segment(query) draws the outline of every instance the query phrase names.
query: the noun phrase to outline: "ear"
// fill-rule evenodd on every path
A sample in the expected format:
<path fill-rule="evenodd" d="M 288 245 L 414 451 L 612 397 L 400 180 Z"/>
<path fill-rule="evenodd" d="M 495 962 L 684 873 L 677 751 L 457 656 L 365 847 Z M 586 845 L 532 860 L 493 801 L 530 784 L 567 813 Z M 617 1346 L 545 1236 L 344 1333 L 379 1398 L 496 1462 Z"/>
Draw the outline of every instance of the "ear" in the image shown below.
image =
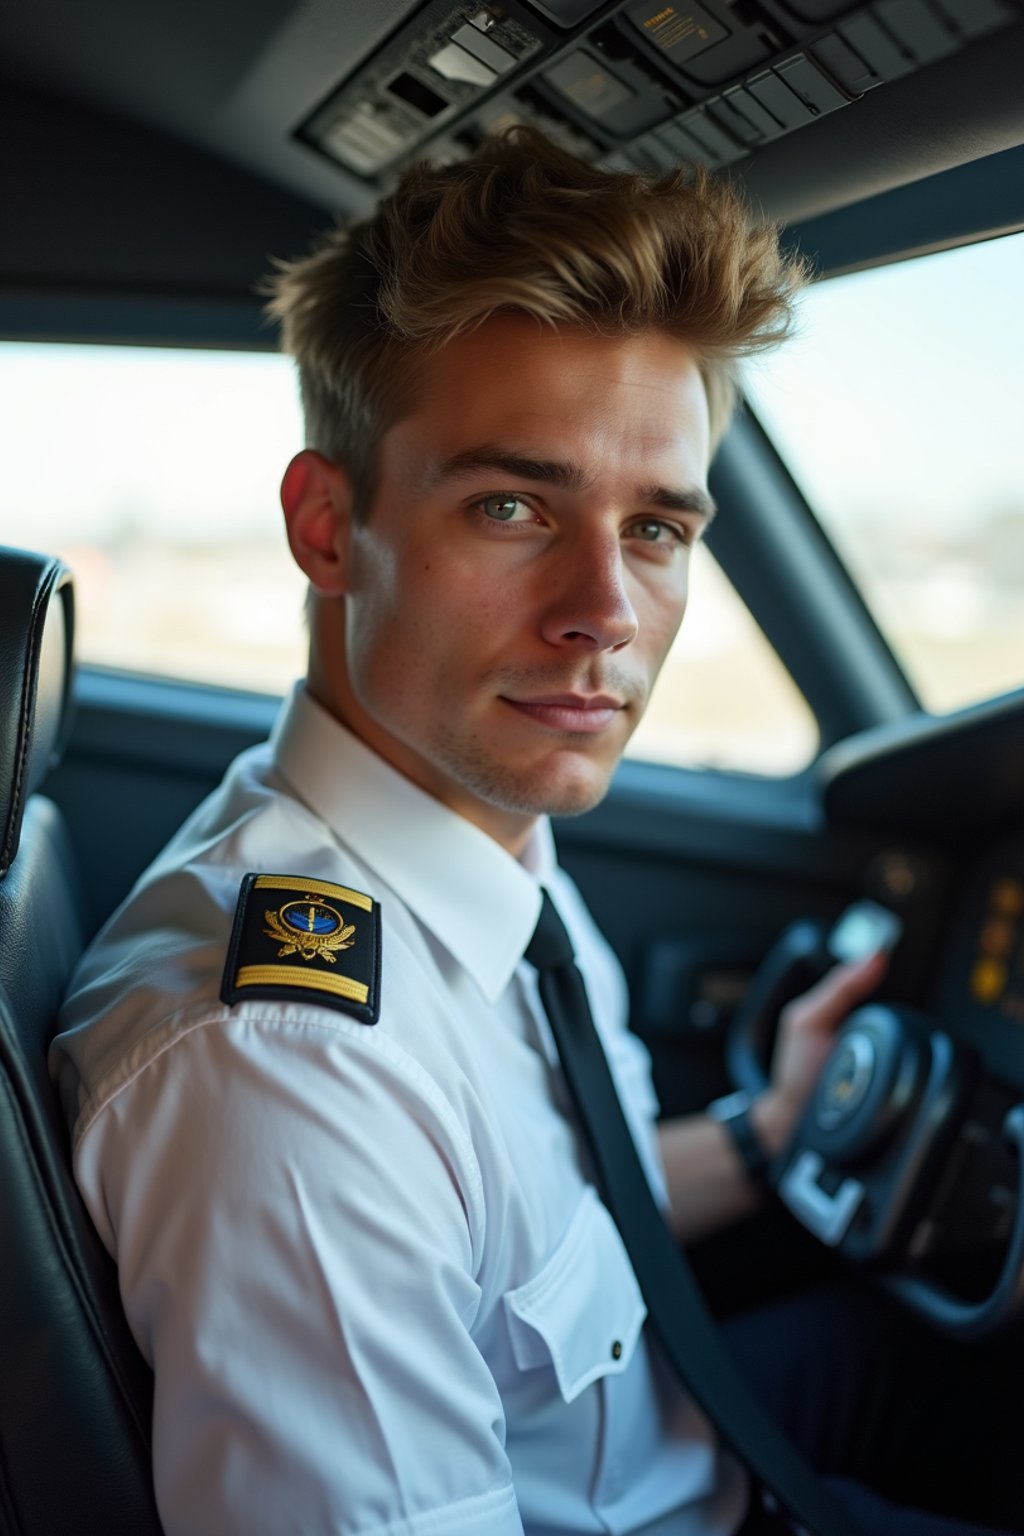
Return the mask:
<path fill-rule="evenodd" d="M 295 561 L 317 591 L 326 595 L 340 595 L 346 591 L 353 496 L 351 481 L 345 469 L 312 449 L 304 449 L 292 459 L 285 472 L 281 487 L 281 500 L 289 545 Z"/>

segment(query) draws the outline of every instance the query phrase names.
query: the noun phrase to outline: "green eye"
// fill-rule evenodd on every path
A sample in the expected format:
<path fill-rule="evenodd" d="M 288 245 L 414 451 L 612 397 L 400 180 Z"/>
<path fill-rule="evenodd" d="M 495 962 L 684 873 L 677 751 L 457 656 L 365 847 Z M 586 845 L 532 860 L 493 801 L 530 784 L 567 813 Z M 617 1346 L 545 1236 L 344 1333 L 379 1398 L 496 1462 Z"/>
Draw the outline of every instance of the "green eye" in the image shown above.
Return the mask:
<path fill-rule="evenodd" d="M 508 522 L 513 518 L 518 508 L 522 507 L 522 503 L 517 497 L 511 496 L 494 495 L 485 498 L 478 504 L 486 516 L 496 521 Z"/>
<path fill-rule="evenodd" d="M 631 535 L 641 541 L 654 544 L 687 546 L 692 540 L 688 533 L 671 522 L 667 522 L 661 519 L 643 519 L 631 525 Z"/>

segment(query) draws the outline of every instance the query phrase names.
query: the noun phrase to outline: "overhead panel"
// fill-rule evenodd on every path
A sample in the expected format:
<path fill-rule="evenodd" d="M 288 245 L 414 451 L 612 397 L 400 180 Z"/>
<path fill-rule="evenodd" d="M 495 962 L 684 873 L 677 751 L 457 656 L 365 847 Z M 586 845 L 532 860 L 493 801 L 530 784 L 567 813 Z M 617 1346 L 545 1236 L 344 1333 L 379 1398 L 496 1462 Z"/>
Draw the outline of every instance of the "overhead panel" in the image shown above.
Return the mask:
<path fill-rule="evenodd" d="M 395 166 L 416 154 L 442 127 L 467 114 L 509 76 L 551 45 L 551 30 L 531 19 L 524 6 L 513 16 L 506 7 L 433 0 L 352 77 L 342 82 L 299 129 L 299 137 L 359 175 L 377 181 Z"/>
<path fill-rule="evenodd" d="M 784 130 L 784 126 L 743 84 L 728 88 L 720 97 L 712 98 L 707 108 L 737 137 L 752 146 L 779 136 Z"/>
<path fill-rule="evenodd" d="M 564 57 L 543 74 L 543 80 L 586 116 L 597 120 L 616 117 L 629 112 L 637 97 L 637 92 L 586 50 L 580 49 Z"/>
<path fill-rule="evenodd" d="M 846 0 L 786 0 L 784 8 L 801 21 L 812 24 L 831 21 L 852 9 Z"/>
<path fill-rule="evenodd" d="M 1024 0 L 874 0 L 860 5 L 837 0 L 672 0 L 623 0 L 618 4 L 594 0 L 431 0 L 310 113 L 296 131 L 300 140 L 381 189 L 417 154 L 449 162 L 469 154 L 484 135 L 518 124 L 534 124 L 572 152 L 612 167 L 661 172 L 698 165 L 725 170 L 789 133 L 810 131 L 818 120 L 854 105 L 864 94 L 938 63 L 999 28 L 1024 28 Z"/>
<path fill-rule="evenodd" d="M 483 87 L 491 85 L 497 77 L 496 71 L 488 64 L 480 60 L 456 41 L 445 44 L 428 59 L 429 67 L 446 81 L 459 81 Z"/>
<path fill-rule="evenodd" d="M 551 21 L 562 27 L 570 27 L 586 20 L 603 8 L 606 0 L 533 0 L 533 7 Z"/>
<path fill-rule="evenodd" d="M 815 45 L 815 55 L 824 69 L 851 97 L 855 97 L 881 84 L 884 77 L 837 32 L 819 39 Z"/>
<path fill-rule="evenodd" d="M 862 12 L 839 23 L 837 33 L 870 67 L 882 81 L 891 81 L 913 70 L 915 62 L 913 56 L 905 46 L 869 12 Z"/>
<path fill-rule="evenodd" d="M 642 61 L 614 43 L 610 47 L 607 34 L 599 33 L 593 38 L 591 47 L 573 50 L 541 73 L 540 82 L 591 124 L 619 139 L 630 139 L 670 117 L 677 104 L 665 82 Z"/>
<path fill-rule="evenodd" d="M 800 51 L 776 65 L 775 74 L 803 103 L 812 116 L 821 116 L 848 104 L 849 97 L 829 79 L 816 61 Z"/>
<path fill-rule="evenodd" d="M 971 38 L 983 36 L 997 29 L 1012 17 L 1012 6 L 1008 0 L 939 0 L 939 9 L 954 25 L 962 36 Z"/>
<path fill-rule="evenodd" d="M 948 21 L 923 0 L 878 0 L 873 9 L 876 19 L 918 63 L 930 63 L 945 57 L 957 50 L 958 40 Z"/>
<path fill-rule="evenodd" d="M 710 0 L 700 5 L 657 4 L 655 0 L 629 6 L 624 15 L 643 45 L 652 48 L 685 78 L 693 81 L 696 86 L 718 85 L 771 56 L 775 34 L 737 20 L 732 6 Z"/>
<path fill-rule="evenodd" d="M 673 4 L 656 7 L 646 3 L 632 8 L 626 13 L 630 20 L 675 64 L 684 65 L 699 54 L 718 47 L 730 38 L 729 30 L 715 19 L 704 7 L 697 5 L 685 6 L 681 9 Z"/>

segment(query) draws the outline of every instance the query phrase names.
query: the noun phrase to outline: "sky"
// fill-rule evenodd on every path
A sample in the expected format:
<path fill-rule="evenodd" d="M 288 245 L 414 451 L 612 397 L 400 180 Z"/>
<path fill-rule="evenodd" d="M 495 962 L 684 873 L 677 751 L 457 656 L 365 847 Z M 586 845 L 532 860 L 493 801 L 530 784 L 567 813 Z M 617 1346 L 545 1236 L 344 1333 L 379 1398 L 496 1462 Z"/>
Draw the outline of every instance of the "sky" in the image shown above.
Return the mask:
<path fill-rule="evenodd" d="M 952 531 L 1015 508 L 1024 520 L 1024 376 L 1024 235 L 1018 235 L 822 283 L 808 291 L 801 305 L 800 334 L 776 353 L 748 369 L 748 384 L 757 412 L 780 447 L 812 505 L 825 520 L 854 518 L 866 508 L 891 508 L 902 520 Z"/>

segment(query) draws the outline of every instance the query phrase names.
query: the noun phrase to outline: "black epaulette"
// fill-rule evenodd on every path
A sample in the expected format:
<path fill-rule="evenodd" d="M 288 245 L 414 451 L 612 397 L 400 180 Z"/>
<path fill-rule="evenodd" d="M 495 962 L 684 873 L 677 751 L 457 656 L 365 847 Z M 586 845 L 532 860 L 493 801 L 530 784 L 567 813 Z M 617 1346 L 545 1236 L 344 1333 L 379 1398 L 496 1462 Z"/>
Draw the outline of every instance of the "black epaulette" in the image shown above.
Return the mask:
<path fill-rule="evenodd" d="M 363 893 L 319 879 L 301 876 L 251 873 L 242 882 L 221 990 L 221 999 L 228 1005 L 255 998 L 308 1002 L 342 1011 L 369 1025 L 376 1024 L 380 1014 L 381 932 L 380 904 Z"/>

